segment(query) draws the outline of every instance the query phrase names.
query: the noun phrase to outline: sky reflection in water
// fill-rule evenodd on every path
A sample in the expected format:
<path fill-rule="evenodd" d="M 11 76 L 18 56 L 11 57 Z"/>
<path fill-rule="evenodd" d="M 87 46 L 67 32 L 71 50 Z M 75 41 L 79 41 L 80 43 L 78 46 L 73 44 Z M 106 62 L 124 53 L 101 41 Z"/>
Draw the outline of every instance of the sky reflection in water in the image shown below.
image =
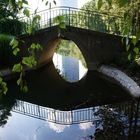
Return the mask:
<path fill-rule="evenodd" d="M 24 116 L 24 115 L 12 112 L 12 117 L 9 117 L 8 123 L 3 127 L 5 128 L 0 128 L 0 139 L 3 140 L 67 140 L 80 140 L 88 135 L 89 135 L 93 134 L 94 126 L 91 122 L 84 123 L 72 125 L 62 125 L 49 122 L 26 116 Z"/>
<path fill-rule="evenodd" d="M 62 125 L 49 122 L 41 120 L 27 116 L 13 112 L 11 112 L 12 115 L 8 117 L 7 123 L 3 126 L 5 127 L 0 127 L 0 140 L 83 140 L 89 135 L 93 135 L 95 130 L 95 125 L 92 124 L 92 122 L 83 123 L 71 125 Z M 90 82 L 93 80 L 89 80 L 89 82 L 87 85 L 87 88 L 89 85 L 90 89 L 90 93 L 95 93 L 94 92 L 94 90 L 92 91 L 93 86 L 93 82 Z M 86 70 L 84 70 L 84 74 L 80 77 L 81 73 L 80 75 L 78 71 L 78 75 L 74 81 L 79 79 L 86 74 Z M 94 85 L 98 87 L 96 78 L 95 76 L 97 75 L 93 75 L 88 77 L 94 77 L 95 81 L 94 81 Z M 44 77 L 44 74 L 41 70 L 40 74 L 40 78 L 45 78 L 46 80 L 46 77 Z M 109 93 L 104 90 L 104 95 L 108 95 L 110 97 Z M 69 90 L 70 94 L 70 98 L 72 96 L 73 92 L 70 91 L 70 87 Z M 115 101 L 118 96 L 119 98 L 118 93 L 120 93 L 121 92 L 117 92 L 117 96 L 113 97 L 115 98 Z M 86 92 L 86 95 L 81 97 L 85 98 L 88 95 L 87 93 L 89 92 Z M 51 93 L 52 96 L 52 94 L 53 93 L 45 90 L 45 93 Z M 80 93 L 76 92 L 76 94 L 80 94 L 81 95 L 81 90 L 78 90 L 79 92 Z M 40 98 L 41 92 L 37 98 L 36 99 L 40 100 L 39 96 Z M 46 84 L 44 86 L 48 85 L 48 83 L 44 82 L 42 82 Z M 48 98 L 45 97 L 45 103 Z M 100 85 L 98 89 L 98 90 L 101 89 Z M 60 103 L 62 104 L 62 97 Z M 44 71 L 47 73 L 46 68 Z M 73 72 L 74 71 L 70 70 L 69 72 Z M 101 96 L 99 93 L 99 97 L 101 98 Z M 77 67 L 77 71 L 79 68 L 80 67 Z M 29 94 L 28 96 L 32 95 L 29 93 L 28 93 Z M 107 86 L 105 86 L 106 88 L 104 89 L 107 89 Z M 89 97 L 91 99 L 92 97 L 93 96 Z M 79 66 L 80 65 L 76 62 L 78 65 Z M 33 76 L 33 78 L 37 78 L 35 77 Z M 71 68 L 72 70 L 73 69 L 72 67 Z M 68 75 L 71 76 L 71 75 L 72 74 Z M 34 79 L 33 83 L 35 81 Z M 49 90 L 52 91 L 52 90 L 53 89 Z M 63 92 L 66 93 L 66 91 Z M 35 94 L 35 92 L 32 93 Z M 91 101 L 92 103 L 94 102 L 92 101 Z M 70 69 L 70 67 L 68 68 L 69 69 Z M 58 90 L 57 93 L 58 95 Z M 56 106 L 56 101 L 55 104 Z M 37 94 L 38 95 L 38 91 Z"/>
<path fill-rule="evenodd" d="M 81 61 L 80 59 L 79 61 L 79 59 L 67 56 L 65 56 L 55 53 L 53 57 L 53 62 L 56 68 L 57 69 L 58 69 L 60 75 L 67 81 L 72 82 L 76 82 L 80 80 L 85 76 L 87 72 L 87 68 L 84 66 L 83 65 Z"/>

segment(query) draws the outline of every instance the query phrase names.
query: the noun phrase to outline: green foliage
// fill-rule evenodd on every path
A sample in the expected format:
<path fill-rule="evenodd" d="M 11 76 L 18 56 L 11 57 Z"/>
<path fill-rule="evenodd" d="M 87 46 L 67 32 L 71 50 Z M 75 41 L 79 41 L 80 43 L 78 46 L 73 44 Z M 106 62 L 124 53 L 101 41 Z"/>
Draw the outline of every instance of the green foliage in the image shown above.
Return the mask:
<path fill-rule="evenodd" d="M 0 34 L 7 34 L 15 36 L 22 34 L 24 25 L 25 24 L 21 22 L 16 19 L 1 19 L 0 22 Z"/>
<path fill-rule="evenodd" d="M 27 28 L 26 32 L 30 35 L 35 33 L 35 31 L 39 28 L 40 24 L 39 22 L 41 18 L 39 15 L 34 15 L 33 19 L 29 21 L 31 22 L 28 24 L 27 23 Z"/>
<path fill-rule="evenodd" d="M 11 110 L 12 108 L 15 104 L 15 100 L 12 98 L 4 98 L 4 95 L 1 101 L 1 98 L 0 101 L 0 127 L 4 127 L 4 126 L 7 122 L 8 121 L 8 117 L 11 116 Z"/>
<path fill-rule="evenodd" d="M 17 58 L 20 51 L 19 45 L 20 47 L 21 43 L 20 42 L 24 43 L 25 42 L 19 39 L 16 39 L 18 35 L 22 35 L 20 34 L 25 33 L 25 27 L 26 29 L 26 33 L 30 34 L 28 35 L 34 34 L 34 32 L 38 29 L 39 25 L 39 22 L 41 17 L 35 13 L 30 23 L 25 23 L 18 20 L 17 15 L 19 12 L 23 12 L 24 15 L 28 18 L 30 18 L 30 13 L 26 5 L 28 5 L 28 1 L 24 0 L 16 0 L 18 1 L 13 0 L 9 0 L 3 1 L 5 0 L 0 0 L 0 14 L 1 12 L 0 19 L 0 49 L 3 48 L 8 55 L 13 53 L 13 55 Z M 18 63 L 14 62 L 15 63 L 12 69 L 12 71 L 20 74 L 19 78 L 17 81 L 17 85 L 19 85 L 21 90 L 21 91 L 26 92 L 28 91 L 28 88 L 25 79 L 24 81 L 25 69 L 23 68 L 27 67 L 31 68 L 37 64 L 36 57 L 36 52 L 37 52 L 43 49 L 42 48 L 39 44 L 35 44 L 33 43 L 28 50 L 29 54 L 29 56 L 25 56 L 21 59 L 18 60 Z M 6 83 L 4 82 L 0 79 L 1 80 L 0 82 L 1 88 L 0 92 L 5 94 L 7 91 Z M 4 51 L 3 50 L 1 51 L 3 55 L 4 53 Z"/>
<path fill-rule="evenodd" d="M 103 0 L 98 0 L 98 10 L 100 10 L 100 8 L 101 8 L 103 4 Z"/>
<path fill-rule="evenodd" d="M 105 0 L 91 0 L 82 7 L 82 10 L 86 10 L 83 12 L 84 11 L 79 12 L 78 16 L 80 16 L 80 21 L 78 19 L 78 26 L 80 22 L 83 24 L 79 25 L 85 28 L 88 28 L 97 31 L 99 31 L 107 33 L 116 34 L 122 34 L 122 28 L 123 24 L 120 12 L 122 10 L 118 10 L 118 7 L 116 7 L 116 3 L 114 1 L 110 0 L 106 3 Z M 111 8 L 112 7 L 114 8 Z M 93 11 L 95 12 L 92 12 Z"/>
<path fill-rule="evenodd" d="M 41 45 L 37 43 L 38 44 L 32 43 L 30 47 L 29 49 L 28 47 L 28 51 L 33 54 L 33 51 L 42 51 L 42 46 Z"/>
<path fill-rule="evenodd" d="M 17 53 L 21 50 L 18 48 L 19 43 L 15 38 L 13 38 L 10 43 L 10 46 L 12 46 L 13 53 L 16 57 Z"/>
<path fill-rule="evenodd" d="M 14 13 L 14 18 L 17 17 L 17 14 L 20 13 L 23 10 L 24 11 L 24 9 L 26 9 L 27 4 L 28 5 L 28 1 L 25 0 L 17 0 L 17 1 L 16 0 L 7 0 L 8 1 L 8 7 L 12 13 Z M 24 13 L 24 12 L 23 12 Z"/>
<path fill-rule="evenodd" d="M 23 64 L 31 68 L 34 66 L 36 66 L 37 63 L 35 57 L 31 56 L 27 57 L 23 57 L 22 61 L 22 65 Z"/>
<path fill-rule="evenodd" d="M 120 7 L 122 7 L 126 6 L 126 3 L 127 5 L 129 1 L 127 0 L 118 0 L 118 3 Z"/>
<path fill-rule="evenodd" d="M 17 63 L 19 64 L 14 64 L 13 68 L 12 69 L 13 72 L 18 72 L 19 74 L 22 70 L 23 72 L 23 67 L 21 63 Z"/>
<path fill-rule="evenodd" d="M 20 52 L 20 49 L 19 48 L 15 48 L 13 51 L 13 53 L 15 56 L 19 53 L 17 52 Z"/>
<path fill-rule="evenodd" d="M 0 19 L 6 18 L 9 17 L 15 18 L 16 16 L 12 9 L 10 8 L 11 0 L 0 0 L 0 11 L 1 15 L 0 13 Z"/>
<path fill-rule="evenodd" d="M 119 21 L 116 17 L 116 19 L 112 17 L 106 22 L 104 22 L 105 17 L 99 19 L 104 23 L 104 24 L 108 29 L 112 31 L 113 30 L 118 31 L 118 33 L 124 37 L 127 37 L 127 39 L 125 39 L 126 49 L 128 55 L 128 59 L 132 64 L 134 61 L 139 62 L 138 59 L 139 55 L 140 57 L 139 50 L 138 42 L 140 39 L 140 1 L 138 0 L 130 0 L 132 1 L 126 0 L 98 0 L 96 1 L 92 0 L 85 4 L 82 9 L 95 11 L 102 12 L 109 15 L 107 16 L 110 17 L 113 15 L 111 14 L 119 16 L 120 14 L 123 18 Z M 95 27 L 97 26 L 93 25 L 91 26 Z M 98 26 L 101 27 L 103 26 Z M 97 2 L 97 6 L 96 4 Z M 132 47 L 133 45 L 133 49 Z"/>
<path fill-rule="evenodd" d="M 135 47 L 133 50 L 137 56 L 139 53 L 139 48 Z"/>
<path fill-rule="evenodd" d="M 20 75 L 17 81 L 17 85 L 20 86 L 20 90 L 25 93 L 26 92 L 28 91 L 28 88 L 25 80 L 24 79 L 25 74 L 24 70 L 23 65 L 22 63 L 17 63 L 19 64 L 15 64 L 13 67 L 12 71 L 18 73 L 20 73 Z"/>
<path fill-rule="evenodd" d="M 133 56 L 131 60 L 131 61 L 135 61 L 137 62 L 136 60 L 139 56 L 139 48 L 140 46 L 137 45 L 138 41 L 140 41 L 140 26 L 139 22 L 140 18 L 140 9 L 139 11 L 140 7 L 139 0 L 137 0 L 129 2 L 125 0 L 117 2 L 121 5 L 119 6 L 127 6 L 127 10 L 124 13 L 125 26 L 124 27 L 125 34 L 127 34 L 127 35 L 130 39 L 130 43 L 127 45 L 133 44 L 134 46 L 134 48 L 129 51 L 128 56 L 130 59 L 130 56 Z"/>
<path fill-rule="evenodd" d="M 12 52 L 13 52 L 12 47 L 9 45 L 11 40 L 15 37 L 14 36 L 6 34 L 0 34 L 0 62 L 1 68 L 4 67 L 9 67 L 13 65 L 13 63 L 17 62 L 19 58 L 19 56 L 15 57 Z"/>
<path fill-rule="evenodd" d="M 58 25 L 61 29 L 65 29 L 66 28 L 65 21 L 65 17 L 63 16 L 58 16 L 54 19 L 54 23 Z"/>
<path fill-rule="evenodd" d="M 116 112 L 117 111 L 113 108 L 108 107 L 110 106 L 103 106 L 102 108 L 101 106 L 97 112 L 96 111 L 94 115 L 99 116 L 101 119 L 100 123 L 102 126 L 101 130 L 100 128 L 96 129 L 94 136 L 95 136 L 95 140 L 123 140 L 125 137 L 125 130 L 124 128 L 126 127 L 123 121 L 124 121 L 121 114 L 122 113 Z"/>
<path fill-rule="evenodd" d="M 31 68 L 32 68 L 37 65 L 36 54 L 37 52 L 42 50 L 42 46 L 39 44 L 32 43 L 30 47 L 28 48 L 29 56 L 26 56 L 22 57 L 22 58 L 21 62 L 20 62 L 16 64 L 14 64 L 12 71 L 20 74 L 19 79 L 17 81 L 17 85 L 20 86 L 20 90 L 23 92 L 27 92 L 28 91 L 28 87 L 26 81 L 24 79 L 25 73 L 25 69 L 26 67 Z M 13 54 L 15 50 L 15 49 L 19 49 L 18 46 L 19 43 L 18 42 L 16 39 L 14 39 L 11 41 L 11 45 L 14 45 L 12 46 L 13 50 Z"/>
<path fill-rule="evenodd" d="M 17 85 L 20 86 L 20 90 L 24 93 L 27 93 L 28 91 L 28 87 L 26 81 L 24 79 L 25 72 L 23 71 L 21 71 L 20 74 L 19 79 L 17 81 Z"/>
<path fill-rule="evenodd" d="M 26 7 L 23 12 L 25 16 L 29 17 L 30 16 L 30 12 Z"/>
<path fill-rule="evenodd" d="M 5 43 L 9 44 L 9 43 L 14 37 L 15 36 L 4 34 L 0 34 L 0 43 Z"/>
<path fill-rule="evenodd" d="M 27 10 L 26 6 L 28 5 L 28 1 L 24 0 L 0 0 L 0 14 L 1 12 L 0 16 L 0 20 L 5 19 L 12 19 L 10 20 L 14 19 L 18 19 L 18 13 L 19 13 L 23 12 L 23 15 L 24 13 L 23 11 L 25 11 L 25 15 L 26 13 L 27 15 Z M 11 25 L 10 27 L 12 27 Z"/>
<path fill-rule="evenodd" d="M 3 81 L 2 77 L 0 77 L 0 95 L 5 94 L 6 94 L 8 90 L 6 82 Z"/>

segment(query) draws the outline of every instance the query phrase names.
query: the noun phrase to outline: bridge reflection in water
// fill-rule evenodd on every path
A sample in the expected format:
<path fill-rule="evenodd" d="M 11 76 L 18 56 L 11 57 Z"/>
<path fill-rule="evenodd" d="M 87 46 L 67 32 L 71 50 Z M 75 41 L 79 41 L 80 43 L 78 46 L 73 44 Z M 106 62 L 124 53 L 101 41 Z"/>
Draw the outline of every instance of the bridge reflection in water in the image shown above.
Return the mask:
<path fill-rule="evenodd" d="M 94 122 L 95 126 L 98 126 L 100 119 L 98 116 L 94 116 L 94 113 L 100 108 L 98 107 L 93 107 L 82 109 L 67 111 L 63 111 L 57 110 L 50 108 L 37 105 L 23 101 L 19 100 L 17 100 L 17 105 L 12 108 L 12 111 L 15 112 L 29 116 L 43 120 L 47 120 L 46 121 L 55 123 L 64 125 L 75 124 L 83 123 L 88 122 Z"/>

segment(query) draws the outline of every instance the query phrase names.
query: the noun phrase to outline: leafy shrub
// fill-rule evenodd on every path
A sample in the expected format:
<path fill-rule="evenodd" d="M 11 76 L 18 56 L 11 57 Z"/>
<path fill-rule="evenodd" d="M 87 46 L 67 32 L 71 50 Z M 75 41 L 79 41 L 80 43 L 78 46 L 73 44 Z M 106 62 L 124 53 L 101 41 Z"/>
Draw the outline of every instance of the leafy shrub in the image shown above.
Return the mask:
<path fill-rule="evenodd" d="M 22 34 L 24 27 L 24 23 L 19 21 L 20 20 L 14 19 L 1 19 L 0 22 L 0 34 L 8 34 L 16 36 Z"/>
<path fill-rule="evenodd" d="M 3 67 L 11 66 L 15 63 L 13 62 L 17 62 L 18 58 L 17 56 L 17 59 L 14 55 L 13 57 L 12 50 L 12 49 L 10 45 L 9 44 L 11 40 L 14 36 L 12 36 L 5 34 L 0 34 L 0 66 Z"/>

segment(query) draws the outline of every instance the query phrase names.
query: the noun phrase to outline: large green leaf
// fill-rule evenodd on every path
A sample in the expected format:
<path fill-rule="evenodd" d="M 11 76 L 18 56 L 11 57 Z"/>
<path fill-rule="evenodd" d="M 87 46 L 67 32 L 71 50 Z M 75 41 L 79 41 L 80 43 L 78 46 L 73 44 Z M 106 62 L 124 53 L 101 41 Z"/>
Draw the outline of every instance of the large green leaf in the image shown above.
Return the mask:
<path fill-rule="evenodd" d="M 17 52 L 20 52 L 20 49 L 19 48 L 15 48 L 13 51 L 13 53 L 15 56 L 19 53 Z"/>
<path fill-rule="evenodd" d="M 22 79 L 20 77 L 17 81 L 17 85 L 20 85 L 22 81 Z"/>
<path fill-rule="evenodd" d="M 9 42 L 15 37 L 7 34 L 6 34 L 0 34 L 0 42 Z"/>
<path fill-rule="evenodd" d="M 8 90 L 6 82 L 4 82 L 2 77 L 0 77 L 0 94 L 3 95 L 1 94 L 6 94 Z"/>
<path fill-rule="evenodd" d="M 21 63 L 17 63 L 19 64 L 15 64 L 12 69 L 13 72 L 18 72 L 18 73 L 22 71 L 23 69 L 23 65 L 22 67 Z"/>
<path fill-rule="evenodd" d="M 139 53 L 139 48 L 135 47 L 133 50 L 137 56 Z"/>
<path fill-rule="evenodd" d="M 127 0 L 117 0 L 120 7 L 122 7 L 129 3 L 129 1 Z"/>
<path fill-rule="evenodd" d="M 98 5 L 98 10 L 100 10 L 103 4 L 103 0 L 98 0 L 98 1 L 97 5 L 98 3 L 97 7 Z"/>
<path fill-rule="evenodd" d="M 0 91 L 4 94 L 6 94 L 8 90 L 7 85 L 5 82 L 2 82 L 1 85 L 2 91 Z"/>
<path fill-rule="evenodd" d="M 110 7 L 112 4 L 112 0 L 107 0 L 107 1 Z"/>
<path fill-rule="evenodd" d="M 18 40 L 17 40 L 14 38 L 13 38 L 10 43 L 10 44 L 12 47 L 12 49 L 16 49 L 14 48 L 18 47 L 19 43 Z"/>
<path fill-rule="evenodd" d="M 26 7 L 23 12 L 25 16 L 29 17 L 30 16 L 30 12 Z"/>
<path fill-rule="evenodd" d="M 36 66 L 37 62 L 36 63 L 35 57 L 31 56 L 27 57 L 23 57 L 22 64 L 23 64 L 31 68 L 34 66 Z"/>
<path fill-rule="evenodd" d="M 132 40 L 131 41 L 133 44 L 135 46 L 137 42 L 137 38 L 136 37 L 132 37 Z"/>
<path fill-rule="evenodd" d="M 29 86 L 25 85 L 22 87 L 22 91 L 25 93 L 29 92 L 28 91 L 28 87 Z"/>
<path fill-rule="evenodd" d="M 137 64 L 140 65 L 140 57 L 136 59 Z"/>
<path fill-rule="evenodd" d="M 128 55 L 128 59 L 130 62 L 132 57 L 131 53 Z"/>
<path fill-rule="evenodd" d="M 24 0 L 22 0 L 23 3 L 27 5 L 28 5 L 28 1 Z"/>
<path fill-rule="evenodd" d="M 65 22 L 61 22 L 59 25 L 59 26 L 61 29 L 65 29 L 66 27 L 66 26 Z"/>

